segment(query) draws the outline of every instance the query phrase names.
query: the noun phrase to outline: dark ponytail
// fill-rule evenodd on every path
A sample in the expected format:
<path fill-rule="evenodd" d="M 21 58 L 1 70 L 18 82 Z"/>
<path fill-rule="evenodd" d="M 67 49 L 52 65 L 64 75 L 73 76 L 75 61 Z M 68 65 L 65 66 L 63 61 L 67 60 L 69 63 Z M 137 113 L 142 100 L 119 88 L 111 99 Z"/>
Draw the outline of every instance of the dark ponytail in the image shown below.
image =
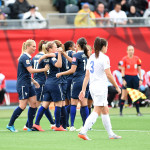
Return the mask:
<path fill-rule="evenodd" d="M 88 58 L 89 58 L 88 54 L 88 50 L 86 44 L 87 46 L 87 42 L 85 38 L 80 38 L 79 40 L 78 38 L 77 44 L 79 44 L 82 50 L 83 48 L 84 52 L 84 53 L 87 57 Z"/>
<path fill-rule="evenodd" d="M 46 41 L 42 40 L 39 42 L 38 49 L 38 51 L 41 52 L 42 50 L 42 45 L 46 43 L 44 42 Z"/>
<path fill-rule="evenodd" d="M 99 56 L 99 52 L 102 50 L 103 46 L 107 46 L 107 40 L 103 38 L 96 37 L 95 41 L 94 42 L 95 57 L 98 58 Z"/>

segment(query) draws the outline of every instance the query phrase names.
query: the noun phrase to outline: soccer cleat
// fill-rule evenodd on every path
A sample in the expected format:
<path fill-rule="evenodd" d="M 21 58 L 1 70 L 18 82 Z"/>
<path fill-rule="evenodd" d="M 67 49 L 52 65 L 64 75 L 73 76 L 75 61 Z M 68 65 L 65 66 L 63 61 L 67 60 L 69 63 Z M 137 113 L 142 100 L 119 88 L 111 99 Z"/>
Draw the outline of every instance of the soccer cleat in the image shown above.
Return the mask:
<path fill-rule="evenodd" d="M 34 124 L 33 127 L 34 128 L 38 131 L 44 131 L 46 130 L 43 130 L 41 126 L 39 125 Z"/>
<path fill-rule="evenodd" d="M 109 139 L 121 139 L 123 137 L 113 134 L 115 135 L 109 136 Z"/>
<path fill-rule="evenodd" d="M 75 130 L 78 131 L 80 132 L 83 128 L 83 126 L 82 126 L 78 129 Z"/>
<path fill-rule="evenodd" d="M 71 126 L 69 131 L 76 131 L 76 128 L 73 126 Z"/>
<path fill-rule="evenodd" d="M 122 112 L 120 112 L 120 116 L 123 116 Z"/>
<path fill-rule="evenodd" d="M 67 130 L 62 127 L 63 126 L 57 127 L 55 126 L 53 130 L 56 131 L 65 131 Z"/>
<path fill-rule="evenodd" d="M 32 131 L 38 131 L 34 128 L 27 128 L 27 130 L 25 130 L 29 132 Z"/>
<path fill-rule="evenodd" d="M 140 113 L 137 113 L 137 116 L 144 116 Z"/>
<path fill-rule="evenodd" d="M 51 129 L 53 130 L 55 128 L 55 124 L 51 124 Z"/>
<path fill-rule="evenodd" d="M 23 130 L 26 131 L 28 130 L 27 126 L 25 125 L 24 124 Z"/>
<path fill-rule="evenodd" d="M 82 134 L 80 133 L 79 132 L 78 137 L 83 139 L 84 140 L 91 140 L 86 134 Z"/>
<path fill-rule="evenodd" d="M 6 128 L 12 132 L 19 132 L 15 129 L 14 125 L 10 126 L 6 125 L 8 126 Z"/>

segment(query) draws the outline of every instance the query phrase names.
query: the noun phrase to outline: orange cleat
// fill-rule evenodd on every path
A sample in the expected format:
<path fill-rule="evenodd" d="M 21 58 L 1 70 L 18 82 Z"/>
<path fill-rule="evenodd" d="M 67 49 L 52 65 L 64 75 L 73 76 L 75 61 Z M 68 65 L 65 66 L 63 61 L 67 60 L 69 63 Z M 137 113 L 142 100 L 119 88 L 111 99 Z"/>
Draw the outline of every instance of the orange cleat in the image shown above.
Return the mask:
<path fill-rule="evenodd" d="M 79 133 L 78 136 L 78 137 L 83 139 L 84 140 L 92 140 L 90 139 L 89 138 L 86 134 L 83 134 Z"/>
<path fill-rule="evenodd" d="M 51 125 L 51 126 L 52 131 L 55 127 L 55 125 Z"/>
<path fill-rule="evenodd" d="M 28 129 L 26 126 L 26 124 L 23 128 L 24 131 L 27 131 Z"/>
<path fill-rule="evenodd" d="M 56 131 L 65 131 L 67 130 L 62 127 L 63 126 L 57 127 L 55 126 L 53 130 Z"/>
<path fill-rule="evenodd" d="M 34 128 L 39 131 L 44 131 L 46 130 L 43 130 L 41 126 L 39 125 L 34 124 L 33 127 Z"/>

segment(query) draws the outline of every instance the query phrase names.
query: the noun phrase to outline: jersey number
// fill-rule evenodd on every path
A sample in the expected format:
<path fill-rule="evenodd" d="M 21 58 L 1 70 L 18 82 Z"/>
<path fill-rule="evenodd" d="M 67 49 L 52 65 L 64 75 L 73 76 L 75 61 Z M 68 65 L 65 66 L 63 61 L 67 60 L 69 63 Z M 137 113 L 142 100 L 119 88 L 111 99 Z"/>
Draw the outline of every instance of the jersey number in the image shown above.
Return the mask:
<path fill-rule="evenodd" d="M 86 60 L 83 60 L 84 66 L 84 71 L 86 68 Z"/>
<path fill-rule="evenodd" d="M 34 60 L 34 69 L 38 69 L 38 60 Z"/>
<path fill-rule="evenodd" d="M 92 61 L 90 62 L 91 66 L 90 72 L 93 73 L 94 73 L 94 61 Z"/>

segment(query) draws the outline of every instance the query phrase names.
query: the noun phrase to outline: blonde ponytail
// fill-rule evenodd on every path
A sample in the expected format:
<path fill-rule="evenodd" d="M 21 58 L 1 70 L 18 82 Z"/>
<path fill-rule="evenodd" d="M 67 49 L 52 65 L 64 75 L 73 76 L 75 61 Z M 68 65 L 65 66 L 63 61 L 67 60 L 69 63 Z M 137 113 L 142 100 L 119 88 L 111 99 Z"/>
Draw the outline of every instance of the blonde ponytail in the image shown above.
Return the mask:
<path fill-rule="evenodd" d="M 33 42 L 36 42 L 34 40 L 30 39 L 25 42 L 23 42 L 22 49 L 22 51 L 18 59 L 19 61 L 20 58 L 26 50 L 27 48 L 27 46 L 31 46 Z"/>

